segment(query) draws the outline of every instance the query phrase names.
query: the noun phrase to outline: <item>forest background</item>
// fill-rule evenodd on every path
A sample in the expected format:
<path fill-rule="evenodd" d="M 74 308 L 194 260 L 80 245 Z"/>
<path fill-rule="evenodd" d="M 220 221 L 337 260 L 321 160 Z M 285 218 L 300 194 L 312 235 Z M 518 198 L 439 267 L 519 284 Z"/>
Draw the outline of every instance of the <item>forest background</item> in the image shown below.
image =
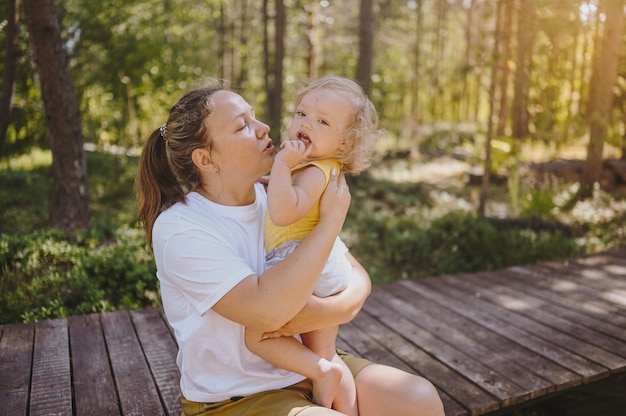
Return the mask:
<path fill-rule="evenodd" d="M 596 252 L 625 244 L 626 194 L 626 68 L 623 0 L 353 0 L 349 1 L 251 0 L 102 0 L 27 1 L 9 0 L 0 4 L 2 91 L 0 104 L 0 323 L 34 320 L 121 308 L 136 308 L 159 304 L 153 261 L 137 218 L 133 189 L 138 153 L 150 133 L 165 121 L 170 107 L 184 92 L 208 78 L 217 78 L 255 105 L 257 116 L 270 124 L 276 143 L 290 118 L 293 94 L 302 84 L 321 75 L 336 74 L 359 80 L 379 110 L 387 137 L 379 141 L 374 165 L 364 174 L 349 179 L 354 200 L 342 236 L 376 282 L 489 269 Z"/>

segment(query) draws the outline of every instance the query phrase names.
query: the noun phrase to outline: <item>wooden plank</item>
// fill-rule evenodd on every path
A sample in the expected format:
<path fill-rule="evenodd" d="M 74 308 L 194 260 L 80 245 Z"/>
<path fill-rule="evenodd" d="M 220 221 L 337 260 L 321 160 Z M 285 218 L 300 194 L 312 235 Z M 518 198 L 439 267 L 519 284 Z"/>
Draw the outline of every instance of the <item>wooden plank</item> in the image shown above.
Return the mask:
<path fill-rule="evenodd" d="M 615 293 L 616 297 L 613 301 L 619 307 L 626 311 L 626 282 L 623 275 L 614 274 L 601 268 L 593 268 L 572 260 L 564 263 L 552 262 L 527 266 L 528 270 L 534 270 L 539 271 L 545 275 L 552 275 L 575 280 L 576 282 L 589 288 L 595 293 L 600 294 L 604 297 L 608 293 Z"/>
<path fill-rule="evenodd" d="M 522 300 L 518 300 L 516 296 L 502 296 L 485 287 L 485 282 L 481 282 L 474 274 L 468 274 L 453 280 L 457 287 L 464 287 L 470 296 L 475 294 L 485 301 L 490 303 L 507 316 L 512 324 L 525 329 L 529 332 L 584 357 L 588 360 L 599 364 L 607 370 L 595 372 L 593 378 L 600 378 L 608 376 L 609 372 L 621 367 L 622 358 L 573 335 L 561 328 L 555 327 L 539 320 L 533 319 L 525 313 L 532 309 L 532 305 Z"/>
<path fill-rule="evenodd" d="M 614 287 L 620 280 L 612 280 L 599 282 L 597 278 L 591 279 L 577 276 L 575 272 L 562 270 L 538 265 L 533 265 L 523 268 L 514 268 L 514 272 L 526 275 L 533 276 L 540 279 L 549 279 L 553 282 L 558 282 L 558 287 L 561 291 L 565 291 L 568 287 L 572 286 L 574 281 L 579 284 L 576 287 L 576 292 L 584 296 L 589 300 L 606 308 L 610 308 L 613 314 L 618 314 L 623 320 L 626 315 L 626 291 L 617 289 Z M 603 273 L 603 277 L 608 276 Z"/>
<path fill-rule="evenodd" d="M 101 315 L 101 320 L 118 393 L 123 414 L 144 415 L 165 415 L 156 387 L 129 315 L 128 311 L 118 311 L 110 312 Z"/>
<path fill-rule="evenodd" d="M 168 326 L 157 309 L 147 309 L 139 311 L 131 311 L 131 317 L 135 326 L 140 342 L 149 365 L 158 390 L 168 415 L 180 415 L 182 411 L 181 402 L 181 394 L 179 386 L 180 373 L 176 363 L 176 358 L 178 349 Z"/>
<path fill-rule="evenodd" d="M 614 309 L 606 306 L 606 304 L 600 304 L 594 301 L 591 296 L 585 295 L 585 292 L 589 293 L 591 289 L 585 287 L 580 284 L 577 279 L 569 278 L 568 279 L 557 277 L 534 276 L 529 278 L 527 274 L 521 273 L 516 269 L 509 269 L 504 271 L 508 278 L 508 283 L 517 290 L 522 290 L 556 305 L 559 305 L 568 309 L 575 310 L 606 324 L 616 327 L 622 328 L 622 333 L 626 326 L 626 316 L 613 313 Z M 610 314 L 610 320 L 606 319 Z"/>
<path fill-rule="evenodd" d="M 363 357 L 362 355 L 358 353 L 348 344 L 342 339 L 341 334 L 341 329 L 340 332 L 336 340 L 336 348 L 337 348 L 344 351 L 349 352 L 354 355 L 359 357 Z"/>
<path fill-rule="evenodd" d="M 464 351 L 480 362 L 498 372 L 511 381 L 525 388 L 528 392 L 531 398 L 545 395 L 556 390 L 554 375 L 564 371 L 564 368 L 524 347 L 515 341 L 502 336 L 486 327 L 451 310 L 448 305 L 439 304 L 413 291 L 407 291 L 404 287 L 397 285 L 389 285 L 384 287 L 395 296 L 416 305 L 414 315 L 419 324 L 452 345 L 463 345 Z M 445 325 L 440 324 L 445 321 Z"/>
<path fill-rule="evenodd" d="M 617 286 L 621 288 L 626 288 L 626 283 L 623 279 L 626 275 L 626 260 L 618 257 L 614 253 L 606 252 L 591 256 L 576 258 L 572 258 L 561 261 L 548 261 L 530 265 L 526 265 L 531 268 L 536 266 L 543 268 L 554 269 L 566 274 L 571 274 L 582 277 L 592 283 L 596 283 L 601 284 L 605 282 L 618 281 Z"/>
<path fill-rule="evenodd" d="M 545 358 L 545 360 L 537 360 L 535 365 L 528 367 L 540 373 L 554 384 L 557 391 L 563 389 L 573 387 L 581 383 L 581 377 L 572 369 L 582 369 L 589 365 L 588 361 L 570 352 L 509 324 L 509 322 L 489 313 L 485 312 L 476 306 L 477 300 L 451 288 L 447 285 L 438 284 L 434 279 L 425 279 L 418 282 L 406 281 L 399 283 L 404 288 L 422 295 L 452 310 L 470 320 L 526 348 L 533 353 L 535 357 Z"/>
<path fill-rule="evenodd" d="M 34 416 L 53 414 L 59 416 L 72 416 L 73 412 L 68 332 L 66 319 L 53 319 L 55 320 L 40 321 L 35 326 L 35 338 L 33 356 L 33 368 L 31 384 L 29 415 Z"/>
<path fill-rule="evenodd" d="M 486 280 L 491 282 L 489 292 L 491 296 L 507 308 L 554 329 L 572 335 L 580 341 L 603 350 L 596 350 L 593 358 L 611 370 L 626 368 L 626 343 L 580 324 L 578 320 L 565 317 L 562 308 L 556 315 L 556 308 L 549 312 L 549 303 L 519 291 L 515 291 L 509 288 L 505 275 L 477 273 L 468 277 L 466 281 L 477 283 Z"/>
<path fill-rule="evenodd" d="M 594 257 L 576 259 L 576 258 L 569 259 L 565 261 L 556 261 L 544 262 L 527 266 L 530 268 L 549 270 L 550 272 L 573 277 L 588 284 L 593 288 L 598 289 L 609 289 L 613 288 L 626 289 L 626 282 L 624 278 L 626 275 L 626 264 L 622 265 L 617 263 L 618 260 L 612 257 L 599 255 Z"/>
<path fill-rule="evenodd" d="M 389 365 L 408 372 L 416 374 L 420 374 L 411 366 L 397 357 L 395 353 L 390 353 L 388 347 L 377 342 L 373 337 L 375 334 L 371 329 L 361 328 L 358 322 L 370 319 L 367 314 L 360 314 L 351 322 L 340 326 L 340 338 L 343 339 L 347 346 L 346 351 L 380 364 Z M 394 340 L 394 333 L 389 333 L 390 340 Z M 375 329 L 385 331 L 385 327 Z M 400 343 L 407 342 L 404 340 L 400 340 Z"/>
<path fill-rule="evenodd" d="M 502 308 L 484 298 L 482 288 L 465 282 L 466 275 L 441 276 L 436 283 L 431 280 L 426 280 L 422 284 L 428 284 L 431 289 L 444 286 L 447 296 L 451 297 L 451 303 L 467 304 L 469 310 L 473 311 L 483 318 L 491 318 L 495 320 L 492 326 L 497 326 L 499 322 L 504 325 L 508 325 L 513 333 L 519 331 L 524 343 L 544 355 L 574 372 L 581 375 L 583 383 L 607 376 L 609 372 L 607 368 L 591 361 L 583 355 L 571 350 L 569 343 L 578 341 L 568 335 L 557 332 L 525 317 Z M 573 349 L 581 349 L 576 344 Z M 489 320 L 485 320 L 484 324 L 489 324 Z"/>
<path fill-rule="evenodd" d="M 466 377 L 480 388 L 496 398 L 485 402 L 485 396 L 479 397 L 475 403 L 466 403 L 460 400 L 458 401 L 471 410 L 480 409 L 483 413 L 489 408 L 494 409 L 498 407 L 500 402 L 516 401 L 520 400 L 524 393 L 522 388 L 501 378 L 499 374 L 486 367 L 462 351 L 442 341 L 432 334 L 417 325 L 395 310 L 396 305 L 389 304 L 389 299 L 384 296 L 384 292 L 376 286 L 364 308 L 367 313 L 374 316 L 384 325 L 408 340 L 447 366 Z M 452 392 L 445 390 L 452 396 L 456 398 Z"/>
<path fill-rule="evenodd" d="M 72 363 L 74 392 L 76 412 L 76 416 L 120 415 L 119 401 L 109 361 L 99 314 L 76 316 L 69 318 L 69 328 Z"/>
<path fill-rule="evenodd" d="M 27 415 L 28 397 L 29 392 L 33 349 L 33 343 L 35 327 L 33 323 L 27 324 L 9 324 L 3 326 L 0 342 L 0 415 Z"/>
<path fill-rule="evenodd" d="M 616 286 L 622 289 L 626 289 L 626 282 L 624 279 L 626 276 L 626 249 L 621 250 L 612 250 L 594 255 L 580 258 L 574 258 L 561 262 L 549 262 L 541 263 L 548 267 L 557 269 L 574 271 L 577 275 L 589 280 L 593 281 L 597 280 L 601 281 L 608 280 L 613 277 L 620 281 Z"/>
<path fill-rule="evenodd" d="M 447 313 L 441 308 L 436 308 L 432 310 L 425 306 L 433 306 L 421 298 L 419 308 L 412 304 L 413 299 L 408 301 L 400 297 L 404 295 L 406 291 L 394 289 L 395 285 L 384 285 L 380 287 L 390 294 L 383 296 L 379 295 L 380 303 L 393 308 L 398 311 L 405 317 L 428 332 L 431 336 L 440 340 L 452 348 L 459 348 L 477 364 L 472 371 L 478 370 L 479 373 L 463 372 L 469 378 L 475 377 L 491 385 L 498 385 L 498 397 L 504 407 L 510 405 L 533 398 L 537 389 L 542 395 L 553 390 L 552 383 L 530 372 L 507 357 L 503 355 L 495 353 L 469 337 L 460 330 L 461 326 L 456 327 L 453 322 L 448 322 L 449 316 L 442 316 Z M 439 357 L 443 362 L 454 361 L 456 355 L 455 350 L 449 349 L 454 354 L 450 357 Z M 482 387 L 487 389 L 488 387 L 478 383 Z M 500 342 L 505 340 L 500 337 Z"/>
<path fill-rule="evenodd" d="M 469 385 L 467 381 L 420 350 L 411 345 L 394 333 L 382 326 L 366 314 L 362 313 L 357 316 L 353 322 L 341 326 L 340 331 L 341 335 L 350 345 L 346 350 L 365 358 L 373 362 L 383 364 L 425 377 L 436 385 L 433 381 L 428 370 L 436 366 L 441 367 L 439 375 L 446 371 L 448 375 L 453 373 L 451 378 Z M 462 416 L 469 415 L 467 411 L 449 395 L 444 391 L 438 388 L 447 416 Z M 409 365 L 401 359 L 408 359 L 415 367 Z M 394 349 L 388 349 L 392 344 Z M 369 334 L 374 335 L 372 339 Z M 401 354 L 399 358 L 396 354 Z"/>
<path fill-rule="evenodd" d="M 598 308 L 588 307 L 584 307 L 584 302 L 573 302 L 564 296 L 555 294 L 553 291 L 548 291 L 535 285 L 527 279 L 520 279 L 518 275 L 511 271 L 504 270 L 502 274 L 506 279 L 506 286 L 517 293 L 523 293 L 533 297 L 542 302 L 541 305 L 542 310 L 568 320 L 579 323 L 581 325 L 626 342 L 626 327 L 622 326 L 622 322 L 614 316 L 608 316 L 608 312 L 602 310 Z M 532 279 L 536 281 L 539 279 Z"/>
<path fill-rule="evenodd" d="M 605 251 L 605 252 L 582 258 L 574 259 L 575 260 L 585 264 L 591 265 L 595 267 L 600 267 L 605 270 L 613 272 L 617 275 L 624 277 L 626 273 L 623 268 L 626 264 L 626 246 L 619 248 Z M 600 266 L 597 266 L 597 263 L 604 263 Z"/>

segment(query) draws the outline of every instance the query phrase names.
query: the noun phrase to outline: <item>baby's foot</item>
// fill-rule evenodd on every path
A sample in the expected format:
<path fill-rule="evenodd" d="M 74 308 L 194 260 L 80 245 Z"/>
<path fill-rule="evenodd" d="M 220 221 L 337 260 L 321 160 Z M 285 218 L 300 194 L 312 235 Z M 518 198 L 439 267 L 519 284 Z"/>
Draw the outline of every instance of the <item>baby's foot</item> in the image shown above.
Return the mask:
<path fill-rule="evenodd" d="M 329 408 L 331 407 L 338 389 L 342 374 L 341 366 L 337 364 L 322 358 L 319 362 L 319 374 L 313 381 L 313 401 L 319 405 Z"/>

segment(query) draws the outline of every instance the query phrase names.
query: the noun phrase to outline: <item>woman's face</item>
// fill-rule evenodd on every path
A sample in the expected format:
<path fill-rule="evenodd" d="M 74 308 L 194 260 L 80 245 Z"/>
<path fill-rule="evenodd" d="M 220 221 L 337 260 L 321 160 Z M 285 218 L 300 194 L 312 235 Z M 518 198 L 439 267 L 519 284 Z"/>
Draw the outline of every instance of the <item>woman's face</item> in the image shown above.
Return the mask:
<path fill-rule="evenodd" d="M 274 160 L 275 148 L 269 136 L 269 126 L 256 119 L 253 108 L 239 95 L 231 91 L 221 90 L 212 95 L 214 108 L 206 120 L 214 143 L 211 153 L 214 162 L 222 175 L 237 176 L 242 180 L 248 179 L 255 181 L 270 170 Z"/>

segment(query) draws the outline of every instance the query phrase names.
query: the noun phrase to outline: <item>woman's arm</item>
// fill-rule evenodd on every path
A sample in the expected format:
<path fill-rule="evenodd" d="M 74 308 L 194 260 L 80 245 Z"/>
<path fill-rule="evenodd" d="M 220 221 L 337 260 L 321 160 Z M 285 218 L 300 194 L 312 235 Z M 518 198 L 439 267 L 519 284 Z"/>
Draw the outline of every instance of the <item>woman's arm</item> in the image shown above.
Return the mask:
<path fill-rule="evenodd" d="M 292 319 L 278 330 L 263 334 L 269 338 L 291 335 L 308 332 L 325 327 L 343 324 L 352 320 L 361 309 L 371 291 L 371 282 L 368 274 L 362 266 L 351 254 L 347 253 L 348 259 L 353 267 L 353 272 L 347 288 L 338 294 L 324 298 L 311 296 L 304 308 Z"/>
<path fill-rule="evenodd" d="M 281 327 L 307 305 L 338 234 L 342 227 L 351 199 L 344 175 L 334 173 L 320 201 L 320 220 L 315 228 L 311 231 L 294 252 L 285 259 L 265 272 L 262 276 L 251 275 L 241 281 L 219 300 L 212 309 L 226 318 L 262 332 L 271 331 Z"/>

